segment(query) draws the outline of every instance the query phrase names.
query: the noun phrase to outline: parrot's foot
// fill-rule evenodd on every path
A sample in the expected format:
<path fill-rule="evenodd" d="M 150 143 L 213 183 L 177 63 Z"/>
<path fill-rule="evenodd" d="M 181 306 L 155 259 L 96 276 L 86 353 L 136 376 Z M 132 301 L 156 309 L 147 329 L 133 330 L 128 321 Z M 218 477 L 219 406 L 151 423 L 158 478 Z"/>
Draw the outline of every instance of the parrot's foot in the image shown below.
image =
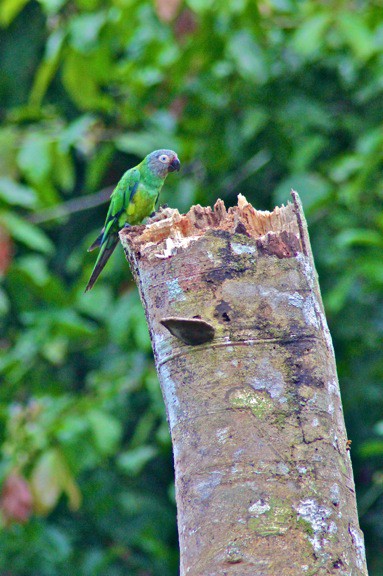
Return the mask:
<path fill-rule="evenodd" d="M 129 223 L 125 223 L 124 226 L 124 228 L 130 228 L 131 226 Z"/>

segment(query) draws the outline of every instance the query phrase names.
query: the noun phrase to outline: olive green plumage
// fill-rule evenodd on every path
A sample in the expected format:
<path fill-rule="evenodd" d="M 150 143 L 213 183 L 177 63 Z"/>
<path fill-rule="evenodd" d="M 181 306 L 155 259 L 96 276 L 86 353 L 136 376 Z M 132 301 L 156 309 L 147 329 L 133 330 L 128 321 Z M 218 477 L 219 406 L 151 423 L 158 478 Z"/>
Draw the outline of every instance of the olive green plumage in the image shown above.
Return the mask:
<path fill-rule="evenodd" d="M 120 229 L 126 225 L 133 225 L 141 223 L 144 219 L 154 212 L 160 191 L 169 172 L 178 171 L 180 167 L 180 162 L 174 150 L 161 149 L 153 152 L 145 157 L 143 161 L 135 167 L 130 169 L 124 174 L 111 195 L 110 204 L 104 227 L 98 237 L 87 251 L 100 247 L 100 251 L 89 281 L 85 289 L 86 292 L 91 289 L 115 248 L 118 242 L 118 234 Z"/>

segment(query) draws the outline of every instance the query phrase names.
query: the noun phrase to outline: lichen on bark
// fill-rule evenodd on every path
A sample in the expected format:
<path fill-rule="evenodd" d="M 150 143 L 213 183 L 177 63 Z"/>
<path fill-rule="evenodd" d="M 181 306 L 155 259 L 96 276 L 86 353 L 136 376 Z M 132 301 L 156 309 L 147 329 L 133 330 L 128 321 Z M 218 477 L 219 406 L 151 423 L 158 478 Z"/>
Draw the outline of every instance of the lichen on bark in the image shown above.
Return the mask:
<path fill-rule="evenodd" d="M 120 237 L 139 288 L 146 314 L 173 442 L 182 576 L 308 574 L 367 575 L 363 542 L 357 519 L 353 478 L 331 339 L 325 317 L 303 212 L 298 195 L 293 192 L 293 202 L 269 212 L 256 211 L 241 195 L 237 206 L 227 211 L 221 200 L 212 209 L 195 206 L 185 216 L 166 208 L 145 225 L 123 230 Z M 200 343 L 186 337 L 191 329 L 208 331 L 210 336 Z"/>

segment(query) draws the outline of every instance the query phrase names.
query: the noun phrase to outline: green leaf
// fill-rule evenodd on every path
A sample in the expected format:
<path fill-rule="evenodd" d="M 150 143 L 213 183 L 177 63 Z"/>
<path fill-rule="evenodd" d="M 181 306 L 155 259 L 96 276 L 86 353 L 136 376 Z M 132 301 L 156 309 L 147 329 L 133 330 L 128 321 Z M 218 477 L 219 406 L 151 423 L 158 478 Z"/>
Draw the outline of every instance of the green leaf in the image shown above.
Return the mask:
<path fill-rule="evenodd" d="M 337 244 L 341 247 L 357 245 L 362 246 L 372 246 L 383 247 L 383 236 L 380 232 L 370 229 L 355 228 L 349 229 L 343 231 L 337 235 L 336 240 Z"/>
<path fill-rule="evenodd" d="M 128 132 L 123 134 L 115 139 L 115 144 L 118 150 L 124 151 L 124 152 L 136 154 L 138 157 L 142 157 L 146 155 L 150 150 L 155 149 L 156 141 L 156 137 L 149 133 L 145 132 Z"/>
<path fill-rule="evenodd" d="M 369 458 L 383 455 L 383 440 L 373 439 L 364 442 L 359 448 L 358 452 L 362 458 Z"/>
<path fill-rule="evenodd" d="M 87 53 L 97 46 L 99 35 L 102 27 L 107 21 L 107 11 L 101 11 L 95 13 L 81 14 L 76 16 L 70 20 L 69 31 L 69 40 L 73 47 L 80 52 Z"/>
<path fill-rule="evenodd" d="M 46 285 L 50 279 L 50 275 L 47 266 L 46 260 L 41 256 L 32 254 L 19 258 L 17 261 L 16 267 L 19 272 L 22 271 L 30 278 L 31 278 L 36 285 L 42 287 Z"/>
<path fill-rule="evenodd" d="M 55 29 L 47 41 L 45 56 L 39 67 L 35 76 L 34 82 L 30 93 L 29 102 L 32 107 L 39 107 L 58 68 L 60 61 L 62 48 L 64 43 L 65 33 L 63 29 Z"/>
<path fill-rule="evenodd" d="M 32 471 L 30 482 L 34 498 L 34 506 L 37 513 L 42 514 L 47 514 L 56 504 L 62 491 L 62 484 L 60 474 L 60 469 L 61 465 L 59 453 L 54 448 L 43 453 L 36 463 Z"/>
<path fill-rule="evenodd" d="M 296 190 L 299 194 L 303 204 L 306 213 L 309 214 L 320 205 L 324 203 L 328 200 L 331 190 L 329 183 L 318 174 L 303 173 L 301 174 L 292 175 L 282 181 L 275 189 L 273 193 L 273 200 L 277 206 L 290 200 L 290 195 L 291 189 Z"/>
<path fill-rule="evenodd" d="M 81 502 L 81 494 L 70 472 L 66 462 L 62 454 L 56 449 L 50 449 L 41 455 L 34 467 L 31 476 L 31 486 L 33 493 L 35 510 L 40 514 L 46 514 L 52 510 L 57 503 L 60 496 L 63 491 L 68 497 L 69 501 L 69 505 L 72 510 L 77 510 Z"/>
<path fill-rule="evenodd" d="M 227 50 L 230 57 L 235 61 L 238 72 L 248 81 L 252 80 L 260 84 L 264 83 L 268 77 L 268 68 L 264 52 L 248 32 L 243 31 L 239 32 L 236 32 L 230 39 L 227 46 Z"/>
<path fill-rule="evenodd" d="M 27 4 L 28 0 L 3 0 L 0 4 L 0 25 L 4 27 L 9 25 L 22 9 Z"/>
<path fill-rule="evenodd" d="M 86 414 L 97 446 L 100 452 L 105 455 L 111 454 L 116 450 L 122 434 L 122 428 L 120 422 L 115 418 L 109 414 L 100 410 L 93 410 Z"/>
<path fill-rule="evenodd" d="M 148 462 L 154 458 L 157 454 L 158 450 L 153 446 L 146 445 L 133 449 L 121 454 L 118 459 L 118 464 L 121 469 L 127 474 L 131 476 L 136 476 L 141 473 L 141 472 Z"/>
<path fill-rule="evenodd" d="M 66 1 L 67 0 L 39 0 L 39 2 L 44 8 L 47 13 L 47 14 L 52 15 L 57 14 L 64 5 Z"/>
<path fill-rule="evenodd" d="M 0 317 L 4 317 L 7 313 L 9 309 L 9 300 L 7 295 L 4 290 L 0 287 Z"/>
<path fill-rule="evenodd" d="M 17 183 L 9 178 L 3 177 L 0 180 L 0 198 L 9 204 L 14 205 L 18 205 L 22 206 L 26 208 L 32 208 L 36 206 L 36 201 L 37 199 L 35 191 L 31 188 L 24 185 Z"/>
<path fill-rule="evenodd" d="M 340 34 L 353 51 L 356 57 L 362 61 L 367 59 L 374 54 L 376 50 L 374 36 L 372 32 L 367 25 L 362 15 L 355 11 L 342 11 L 337 21 L 337 27 Z"/>
<path fill-rule="evenodd" d="M 292 39 L 292 44 L 296 51 L 306 56 L 316 53 L 319 54 L 323 48 L 323 42 L 324 36 L 331 22 L 332 14 L 330 10 L 327 12 L 316 14 L 310 18 L 303 21 L 301 25 L 297 27 Z"/>
<path fill-rule="evenodd" d="M 11 236 L 16 240 L 24 244 L 31 249 L 48 255 L 54 253 L 54 245 L 45 234 L 42 230 L 13 213 L 4 211 L 0 213 L 0 222 L 8 231 Z"/>
<path fill-rule="evenodd" d="M 21 146 L 18 156 L 18 163 L 21 170 L 32 183 L 42 183 L 48 176 L 52 166 L 52 142 L 50 138 L 40 133 L 36 132 L 27 135 Z"/>

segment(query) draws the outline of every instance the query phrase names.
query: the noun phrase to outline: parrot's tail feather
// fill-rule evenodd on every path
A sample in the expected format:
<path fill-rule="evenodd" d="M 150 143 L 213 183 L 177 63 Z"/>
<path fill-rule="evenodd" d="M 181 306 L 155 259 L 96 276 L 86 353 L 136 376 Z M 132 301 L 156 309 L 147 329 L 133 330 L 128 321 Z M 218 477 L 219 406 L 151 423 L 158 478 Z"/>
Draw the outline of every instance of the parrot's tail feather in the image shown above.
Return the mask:
<path fill-rule="evenodd" d="M 85 292 L 89 291 L 92 288 L 96 281 L 116 247 L 118 242 L 118 235 L 115 236 L 117 237 L 109 238 L 106 244 L 102 247 L 93 270 L 91 276 L 87 285 L 85 289 Z"/>
<path fill-rule="evenodd" d="M 87 250 L 89 252 L 93 251 L 95 249 L 100 247 L 101 246 L 104 233 L 104 229 L 103 229 L 100 234 Z"/>

